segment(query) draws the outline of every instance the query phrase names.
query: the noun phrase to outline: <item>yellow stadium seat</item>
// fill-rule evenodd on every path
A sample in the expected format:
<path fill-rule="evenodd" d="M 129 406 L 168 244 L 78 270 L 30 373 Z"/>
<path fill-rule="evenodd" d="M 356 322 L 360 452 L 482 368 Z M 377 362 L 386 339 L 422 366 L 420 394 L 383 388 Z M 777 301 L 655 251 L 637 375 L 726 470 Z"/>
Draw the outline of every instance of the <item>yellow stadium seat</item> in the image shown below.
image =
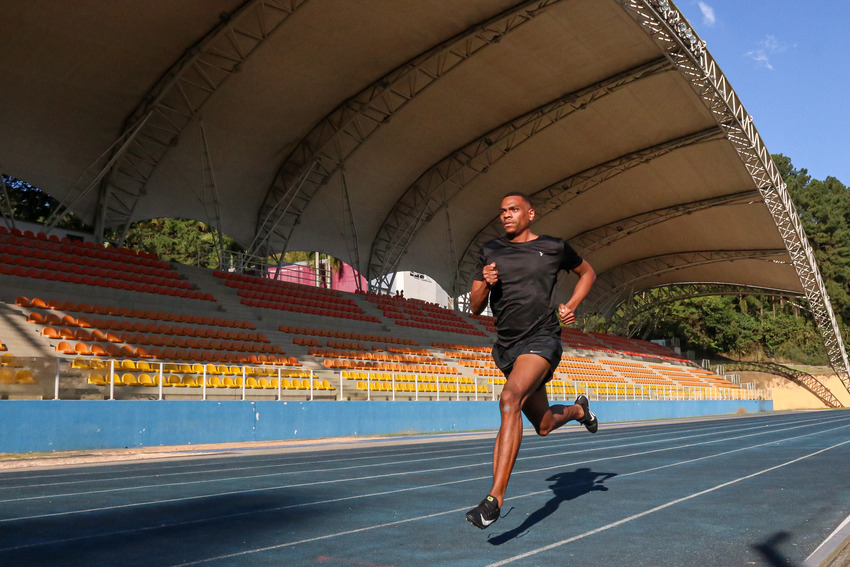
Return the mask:
<path fill-rule="evenodd" d="M 138 385 L 142 386 L 151 387 L 157 386 L 156 380 L 147 373 L 143 373 L 138 376 Z"/>
<path fill-rule="evenodd" d="M 0 367 L 0 384 L 11 384 L 15 382 L 15 371 L 10 368 L 6 367 Z"/>
<path fill-rule="evenodd" d="M 124 373 L 120 378 L 120 384 L 126 386 L 138 386 L 140 385 L 137 378 L 134 374 L 130 373 Z"/>
<path fill-rule="evenodd" d="M 191 375 L 183 375 L 182 382 L 183 386 L 187 387 L 191 387 L 193 388 L 201 386 L 201 381 L 198 377 Z"/>
<path fill-rule="evenodd" d="M 101 374 L 97 373 L 93 373 L 89 375 L 87 382 L 93 385 L 107 385 L 108 383 L 107 379 Z"/>

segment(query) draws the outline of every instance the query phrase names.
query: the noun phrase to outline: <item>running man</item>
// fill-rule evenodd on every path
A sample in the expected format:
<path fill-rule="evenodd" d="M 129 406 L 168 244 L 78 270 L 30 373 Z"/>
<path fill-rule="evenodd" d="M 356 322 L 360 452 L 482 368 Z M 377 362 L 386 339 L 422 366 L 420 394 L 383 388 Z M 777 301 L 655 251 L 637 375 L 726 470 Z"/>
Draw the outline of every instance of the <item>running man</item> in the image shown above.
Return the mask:
<path fill-rule="evenodd" d="M 538 432 L 542 437 L 571 420 L 576 420 L 594 434 L 598 429 L 597 417 L 589 410 L 587 397 L 580 394 L 573 405 L 549 405 L 545 385 L 551 378 L 560 361 L 562 350 L 560 323 L 567 325 L 575 322 L 575 310 L 589 292 L 596 278 L 593 268 L 562 239 L 531 233 L 530 225 L 536 215 L 526 194 L 511 192 L 501 201 L 500 218 L 507 234 L 484 244 L 470 295 L 471 309 L 476 315 L 482 312 L 488 301 L 496 318 L 497 340 L 492 350 L 494 361 L 507 378 L 500 398 L 501 424 L 493 450 L 493 484 L 488 496 L 466 514 L 467 520 L 483 530 L 499 518 L 510 476 L 517 457 L 523 434 L 522 411 Z M 558 273 L 563 270 L 575 272 L 580 277 L 570 299 L 554 308 L 554 294 Z"/>

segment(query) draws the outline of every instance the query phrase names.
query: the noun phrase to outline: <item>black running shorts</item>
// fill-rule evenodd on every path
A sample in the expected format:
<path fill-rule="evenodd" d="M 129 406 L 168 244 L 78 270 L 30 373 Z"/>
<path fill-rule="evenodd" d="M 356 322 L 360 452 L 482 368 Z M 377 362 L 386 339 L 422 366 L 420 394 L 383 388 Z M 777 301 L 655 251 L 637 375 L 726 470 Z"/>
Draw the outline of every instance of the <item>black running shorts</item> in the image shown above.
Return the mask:
<path fill-rule="evenodd" d="M 508 377 L 517 358 L 523 354 L 536 354 L 546 359 L 550 365 L 550 371 L 543 383 L 550 381 L 560 361 L 563 350 L 559 329 L 557 338 L 552 333 L 542 332 L 529 336 L 508 347 L 504 347 L 497 344 L 492 348 L 492 355 L 496 364 L 506 377 Z"/>

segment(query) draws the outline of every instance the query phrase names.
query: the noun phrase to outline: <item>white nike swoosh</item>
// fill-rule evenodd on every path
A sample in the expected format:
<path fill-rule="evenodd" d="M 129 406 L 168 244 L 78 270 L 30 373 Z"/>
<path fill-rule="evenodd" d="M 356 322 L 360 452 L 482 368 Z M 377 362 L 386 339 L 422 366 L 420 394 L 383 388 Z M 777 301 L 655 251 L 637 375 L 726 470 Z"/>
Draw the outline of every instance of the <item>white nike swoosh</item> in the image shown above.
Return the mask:
<path fill-rule="evenodd" d="M 482 514 L 481 517 L 481 523 L 486 526 L 488 526 L 494 522 L 496 520 L 485 520 Z"/>

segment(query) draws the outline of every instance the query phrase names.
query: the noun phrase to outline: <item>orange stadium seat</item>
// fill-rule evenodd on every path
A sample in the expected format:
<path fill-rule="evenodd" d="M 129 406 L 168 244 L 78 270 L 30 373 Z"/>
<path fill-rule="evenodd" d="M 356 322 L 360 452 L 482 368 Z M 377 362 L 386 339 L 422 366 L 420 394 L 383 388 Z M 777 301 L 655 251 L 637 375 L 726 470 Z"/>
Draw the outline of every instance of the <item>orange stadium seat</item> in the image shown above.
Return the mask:
<path fill-rule="evenodd" d="M 48 326 L 41 329 L 41 335 L 46 337 L 50 339 L 55 339 L 59 338 L 59 333 L 55 328 Z"/>
<path fill-rule="evenodd" d="M 44 318 L 42 314 L 38 312 L 33 312 L 28 315 L 27 320 L 27 321 L 32 322 L 38 324 L 43 324 L 44 322 Z"/>

